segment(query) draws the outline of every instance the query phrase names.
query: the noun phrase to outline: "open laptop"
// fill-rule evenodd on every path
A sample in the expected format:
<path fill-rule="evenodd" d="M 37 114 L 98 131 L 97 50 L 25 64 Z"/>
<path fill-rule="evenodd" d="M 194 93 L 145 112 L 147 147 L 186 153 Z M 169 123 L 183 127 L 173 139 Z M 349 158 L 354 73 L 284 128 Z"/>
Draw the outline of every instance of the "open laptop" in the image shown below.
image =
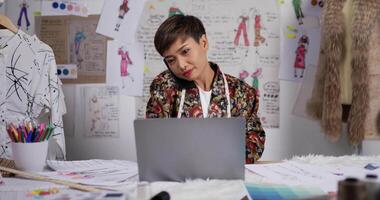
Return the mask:
<path fill-rule="evenodd" d="M 162 118 L 160 119 L 138 119 L 134 121 L 137 157 L 140 181 L 183 181 L 186 179 L 206 178 L 217 179 L 244 179 L 245 149 L 245 118 L 183 118 L 179 119 L 175 118 Z"/>

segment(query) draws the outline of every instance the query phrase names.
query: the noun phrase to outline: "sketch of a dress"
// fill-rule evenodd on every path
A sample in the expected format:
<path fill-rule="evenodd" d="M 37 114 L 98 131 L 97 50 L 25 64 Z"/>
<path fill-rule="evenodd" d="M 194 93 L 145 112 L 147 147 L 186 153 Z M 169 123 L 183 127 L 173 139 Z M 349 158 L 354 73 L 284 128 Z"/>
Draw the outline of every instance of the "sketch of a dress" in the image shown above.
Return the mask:
<path fill-rule="evenodd" d="M 121 57 L 120 70 L 122 81 L 122 88 L 126 87 L 125 86 L 125 78 L 128 77 L 133 81 L 134 81 L 133 77 L 128 72 L 128 65 L 133 63 L 129 56 L 129 52 L 127 50 L 123 51 L 124 50 L 120 47 L 118 50 L 118 55 L 122 56 Z"/>
<path fill-rule="evenodd" d="M 299 40 L 298 42 L 299 46 L 297 48 L 295 53 L 296 53 L 294 65 L 294 77 L 297 78 L 303 78 L 305 67 L 307 49 L 309 44 L 309 40 L 308 36 L 304 35 L 302 35 Z"/>
<path fill-rule="evenodd" d="M 128 5 L 128 0 L 123 0 L 123 1 L 119 8 L 119 13 L 116 25 L 114 30 L 117 31 L 119 31 L 120 26 L 124 18 L 125 14 L 127 14 L 127 13 L 130 9 Z"/>

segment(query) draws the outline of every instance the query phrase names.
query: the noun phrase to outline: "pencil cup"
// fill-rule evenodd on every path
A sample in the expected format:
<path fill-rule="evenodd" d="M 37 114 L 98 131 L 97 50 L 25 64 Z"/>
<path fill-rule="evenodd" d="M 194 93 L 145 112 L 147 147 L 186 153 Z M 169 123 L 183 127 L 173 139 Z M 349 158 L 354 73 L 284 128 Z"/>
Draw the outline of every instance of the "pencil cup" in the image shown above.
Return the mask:
<path fill-rule="evenodd" d="M 44 168 L 46 164 L 46 160 L 48 147 L 48 141 L 42 141 L 44 142 L 26 143 L 11 143 L 13 157 L 17 169 L 25 171 L 43 171 Z"/>

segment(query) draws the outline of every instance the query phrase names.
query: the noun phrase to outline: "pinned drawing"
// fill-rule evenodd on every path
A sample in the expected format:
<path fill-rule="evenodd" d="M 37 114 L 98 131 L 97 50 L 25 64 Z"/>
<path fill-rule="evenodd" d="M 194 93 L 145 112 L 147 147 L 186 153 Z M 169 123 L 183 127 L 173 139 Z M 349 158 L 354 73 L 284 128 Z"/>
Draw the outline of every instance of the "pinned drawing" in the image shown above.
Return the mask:
<path fill-rule="evenodd" d="M 101 123 L 101 113 L 100 106 L 98 101 L 98 97 L 95 95 L 91 97 L 89 102 L 87 102 L 89 105 L 89 110 L 91 114 L 91 124 L 90 131 L 92 132 L 97 128 L 95 127 L 99 127 L 99 125 L 97 125 Z"/>
<path fill-rule="evenodd" d="M 296 53 L 294 65 L 294 77 L 297 78 L 303 78 L 305 67 L 305 58 L 307 51 L 309 43 L 309 38 L 307 35 L 303 35 L 299 38 L 298 45 L 298 46 L 295 53 Z"/>
<path fill-rule="evenodd" d="M 131 79 L 132 83 L 134 80 L 134 79 L 132 75 L 128 72 L 128 65 L 132 65 L 132 61 L 129 56 L 129 53 L 126 47 L 124 46 L 123 46 L 118 49 L 118 55 L 122 56 L 121 57 L 120 68 L 121 77 L 122 81 L 122 88 L 125 88 L 126 85 L 125 80 L 127 77 Z"/>
<path fill-rule="evenodd" d="M 237 31 L 235 36 L 234 43 L 235 46 L 238 46 L 239 44 L 240 37 L 243 32 L 244 45 L 246 46 L 249 46 L 249 43 L 247 29 L 247 25 L 249 18 L 250 17 L 246 15 L 248 14 L 241 14 L 243 15 L 239 16 L 240 23 L 239 23 Z"/>
<path fill-rule="evenodd" d="M 21 4 L 20 5 L 20 10 L 19 17 L 17 23 L 19 29 L 22 25 L 22 20 L 23 16 L 24 16 L 26 24 L 26 30 L 28 30 L 30 25 L 30 22 L 28 18 L 28 13 L 27 11 L 29 7 L 29 4 L 27 4 L 26 0 L 23 0 Z"/>
<path fill-rule="evenodd" d="M 170 17 L 176 15 L 184 15 L 184 14 L 177 6 L 175 2 L 174 1 L 172 5 L 169 9 L 169 12 L 168 17 Z"/>
<path fill-rule="evenodd" d="M 96 28 L 96 32 L 119 41 L 126 43 L 133 43 L 135 40 L 135 35 L 140 17 L 145 4 L 145 0 L 106 0 L 103 5 L 102 12 Z"/>
<path fill-rule="evenodd" d="M 256 9 L 253 9 L 254 21 L 254 37 L 255 35 L 254 46 L 256 47 L 265 42 L 265 38 L 261 35 L 262 25 L 262 21 L 261 16 Z"/>
<path fill-rule="evenodd" d="M 116 22 L 115 31 L 119 31 L 120 26 L 123 20 L 125 15 L 128 13 L 129 9 L 128 4 L 128 0 L 123 0 L 123 1 L 119 8 L 119 13 L 118 18 Z"/>
<path fill-rule="evenodd" d="M 84 99 L 85 103 L 84 109 L 85 129 L 85 135 L 92 137 L 119 137 L 119 87 L 113 87 L 106 86 L 98 87 L 92 86 L 90 87 L 83 88 Z"/>
<path fill-rule="evenodd" d="M 122 95 L 141 96 L 143 87 L 144 60 L 144 49 L 142 45 L 137 43 L 128 44 L 115 40 L 108 42 L 107 51 L 107 85 L 118 86 Z"/>
<path fill-rule="evenodd" d="M 262 76 L 262 68 L 257 68 L 254 72 L 250 74 L 247 70 L 242 70 L 239 74 L 239 79 L 244 81 L 248 81 L 245 79 L 248 79 L 250 77 L 252 78 L 252 82 L 251 86 L 257 90 L 257 95 L 261 94 L 259 92 L 259 78 L 263 77 Z"/>
<path fill-rule="evenodd" d="M 303 14 L 301 6 L 302 6 L 301 3 L 302 5 L 302 0 L 292 0 L 292 3 L 296 17 L 300 26 L 301 24 L 302 26 L 303 22 L 304 14 Z"/>
<path fill-rule="evenodd" d="M 282 39 L 281 46 L 281 65 L 279 78 L 284 80 L 299 81 L 303 80 L 302 85 L 305 81 L 305 69 L 310 67 L 317 66 L 320 49 L 320 34 L 321 30 L 320 21 L 320 14 L 322 10 L 323 0 L 285 0 L 285 4 L 280 6 L 282 23 L 281 24 Z"/>
<path fill-rule="evenodd" d="M 78 65 L 78 67 L 81 67 L 81 63 L 83 62 L 83 58 L 82 57 L 80 54 L 80 48 L 82 41 L 84 41 L 86 38 L 84 31 L 77 31 L 75 34 L 74 49 L 75 47 L 75 54 Z"/>
<path fill-rule="evenodd" d="M 252 80 L 253 78 L 252 82 L 252 86 L 256 89 L 258 97 L 260 93 L 259 92 L 259 79 L 262 75 L 262 68 L 257 68 L 256 71 L 251 74 Z"/>

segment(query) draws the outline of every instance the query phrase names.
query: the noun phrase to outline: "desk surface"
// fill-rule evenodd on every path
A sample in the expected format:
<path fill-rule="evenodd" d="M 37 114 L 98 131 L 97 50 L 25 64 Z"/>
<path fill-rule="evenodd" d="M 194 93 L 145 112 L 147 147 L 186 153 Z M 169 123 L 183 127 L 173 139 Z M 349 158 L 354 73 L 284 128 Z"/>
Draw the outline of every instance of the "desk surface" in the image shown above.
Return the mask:
<path fill-rule="evenodd" d="M 215 199 L 239 199 L 247 193 L 245 185 L 248 183 L 252 183 L 254 187 L 261 183 L 262 177 L 256 174 L 246 170 L 245 176 L 246 178 L 245 182 L 237 180 L 226 181 L 220 180 L 214 180 L 208 181 L 200 180 L 196 180 L 192 182 L 183 183 L 167 182 L 141 183 L 133 189 L 128 190 L 129 200 L 142 199 L 149 199 L 154 195 L 163 190 L 169 191 L 174 190 L 178 198 L 173 199 L 189 199 L 190 194 L 195 194 L 196 199 L 210 199 L 210 195 L 217 195 L 212 198 Z M 30 192 L 38 188 L 43 189 L 47 192 L 49 188 L 59 188 L 61 195 L 69 196 L 73 199 L 84 198 L 95 194 L 92 194 L 70 189 L 65 186 L 44 182 L 21 179 L 21 178 L 14 177 L 12 178 L 4 178 L 5 185 L 0 186 L 0 199 L 33 199 Z M 209 195 L 203 198 L 198 196 L 202 193 Z M 268 183 L 265 183 L 266 189 L 272 189 L 268 187 Z M 282 187 L 281 191 L 277 189 L 276 193 L 284 191 Z M 53 199 L 54 195 L 59 195 L 54 193 L 49 199 Z M 284 192 L 290 192 L 288 190 Z M 96 198 L 93 195 L 92 198 Z"/>
<path fill-rule="evenodd" d="M 309 164 L 313 165 L 318 168 L 320 172 L 321 167 L 330 165 L 336 167 L 357 167 L 357 169 L 363 170 L 365 165 L 369 163 L 380 163 L 380 156 L 375 156 L 373 157 L 369 156 L 365 157 L 351 156 L 331 157 L 317 156 L 310 155 L 312 156 L 298 157 L 291 160 L 301 164 Z M 161 189 L 167 186 L 179 191 L 181 189 L 183 189 L 183 183 L 178 183 L 168 182 L 164 183 L 140 183 L 137 187 L 135 186 L 133 190 L 128 190 L 132 196 L 130 199 L 149 199 L 153 195 L 157 193 Z M 26 187 L 31 184 L 34 186 L 38 186 L 42 188 L 56 187 L 49 185 L 40 185 L 45 183 L 35 182 L 32 184 L 31 182 L 17 178 L 4 178 L 5 182 L 8 187 L 8 191 L 5 190 L 4 185 L 0 185 L 0 199 L 21 199 L 16 196 L 21 194 L 15 194 L 17 190 L 22 185 Z M 273 184 L 267 181 L 264 177 L 254 173 L 246 169 L 245 174 L 245 186 L 249 189 L 250 186 L 255 187 L 261 184 L 261 185 L 265 186 L 272 185 L 279 185 L 277 184 Z M 81 192 L 75 191 L 61 186 L 55 186 L 60 188 L 62 191 L 75 193 L 77 194 Z M 283 164 L 288 162 L 259 161 L 258 164 L 270 164 L 274 163 Z M 195 192 L 193 190 L 192 194 L 202 194 L 210 191 L 203 191 L 199 190 Z M 222 192 L 219 187 L 214 187 L 218 193 Z M 10 195 L 16 195 L 15 198 L 8 198 Z M 265 171 L 268 169 L 267 166 L 263 166 Z M 239 184 L 238 182 L 234 182 L 235 186 Z M 2 197 L 8 194 L 7 198 Z M 13 193 L 11 187 L 13 183 Z M 253 165 L 259 167 L 262 165 Z M 305 183 L 301 183 L 307 187 Z M 25 191 L 23 194 L 25 198 Z M 291 186 L 287 186 L 288 188 Z"/>

